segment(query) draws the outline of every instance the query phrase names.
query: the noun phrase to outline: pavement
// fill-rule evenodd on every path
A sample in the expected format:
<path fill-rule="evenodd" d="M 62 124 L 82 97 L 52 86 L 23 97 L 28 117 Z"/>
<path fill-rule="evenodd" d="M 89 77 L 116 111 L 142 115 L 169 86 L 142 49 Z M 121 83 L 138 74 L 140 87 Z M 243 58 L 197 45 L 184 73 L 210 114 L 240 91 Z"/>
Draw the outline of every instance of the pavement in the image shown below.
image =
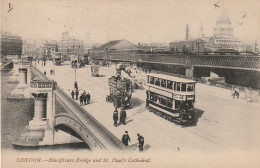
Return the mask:
<path fill-rule="evenodd" d="M 139 133 L 145 138 L 144 152 L 157 151 L 182 152 L 210 152 L 208 153 L 223 151 L 258 151 L 260 148 L 260 133 L 258 129 L 260 125 L 259 103 L 251 103 L 241 99 L 233 100 L 230 90 L 198 83 L 196 85 L 196 101 L 195 106 L 199 116 L 197 125 L 190 127 L 183 127 L 170 122 L 160 117 L 149 111 L 145 106 L 145 88 L 135 90 L 132 96 L 130 109 L 126 109 L 127 115 L 127 124 L 114 127 L 112 117 L 114 109 L 113 104 L 106 102 L 106 97 L 109 93 L 108 78 L 116 74 L 115 67 L 100 67 L 100 77 L 91 77 L 90 64 L 84 67 L 76 70 L 71 68 L 68 62 L 57 66 L 51 62 L 47 62 L 46 67 L 42 67 L 41 63 L 35 65 L 40 71 L 46 71 L 48 77 L 57 81 L 58 85 L 63 91 L 69 95 L 74 86 L 75 76 L 81 94 L 84 90 L 91 94 L 91 103 L 82 107 L 87 111 L 120 140 L 125 131 L 127 130 L 131 139 L 129 146 L 132 151 L 137 151 L 137 133 Z M 50 75 L 50 69 L 55 69 L 55 75 Z M 142 77 L 146 75 L 139 73 Z"/>

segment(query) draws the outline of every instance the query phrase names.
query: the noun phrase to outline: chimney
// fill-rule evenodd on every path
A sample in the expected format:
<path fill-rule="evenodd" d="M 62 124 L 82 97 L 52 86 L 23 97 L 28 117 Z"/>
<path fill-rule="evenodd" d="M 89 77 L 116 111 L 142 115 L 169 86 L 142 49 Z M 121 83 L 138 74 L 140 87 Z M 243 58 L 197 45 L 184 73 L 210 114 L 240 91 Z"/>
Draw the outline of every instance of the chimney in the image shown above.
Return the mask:
<path fill-rule="evenodd" d="M 185 40 L 188 40 L 189 38 L 189 25 L 186 25 L 186 35 Z"/>

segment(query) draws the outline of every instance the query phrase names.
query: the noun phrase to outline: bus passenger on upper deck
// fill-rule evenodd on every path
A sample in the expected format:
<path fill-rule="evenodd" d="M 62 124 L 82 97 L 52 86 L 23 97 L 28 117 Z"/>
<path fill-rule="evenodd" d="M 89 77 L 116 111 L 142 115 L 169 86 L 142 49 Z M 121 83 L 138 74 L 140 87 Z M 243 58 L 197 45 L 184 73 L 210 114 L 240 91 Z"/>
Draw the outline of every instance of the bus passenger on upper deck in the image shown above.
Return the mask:
<path fill-rule="evenodd" d="M 155 85 L 160 86 L 160 83 L 158 78 L 155 78 Z"/>
<path fill-rule="evenodd" d="M 177 83 L 177 91 L 180 91 L 180 83 Z"/>
<path fill-rule="evenodd" d="M 161 79 L 161 85 L 162 87 L 166 87 L 166 80 Z"/>
<path fill-rule="evenodd" d="M 173 85 L 173 82 L 171 81 L 167 81 L 167 87 L 168 89 L 172 89 Z"/>
<path fill-rule="evenodd" d="M 154 77 L 149 77 L 150 81 L 150 84 L 154 84 Z"/>

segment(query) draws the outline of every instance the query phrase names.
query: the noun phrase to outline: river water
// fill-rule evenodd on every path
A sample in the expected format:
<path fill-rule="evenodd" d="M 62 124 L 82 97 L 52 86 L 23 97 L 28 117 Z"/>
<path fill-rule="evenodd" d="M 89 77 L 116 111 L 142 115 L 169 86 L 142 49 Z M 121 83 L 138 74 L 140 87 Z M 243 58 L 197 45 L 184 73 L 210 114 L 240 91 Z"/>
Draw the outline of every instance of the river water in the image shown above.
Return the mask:
<path fill-rule="evenodd" d="M 34 99 L 14 100 L 7 99 L 8 94 L 15 88 L 17 84 L 15 83 L 8 83 L 7 81 L 10 76 L 11 78 L 11 75 L 7 73 L 9 72 L 7 71 L 1 71 L 1 147 L 4 151 L 4 149 L 12 150 L 16 150 L 17 149 L 13 148 L 12 144 L 17 137 L 22 133 L 26 125 L 28 125 L 29 121 L 32 120 L 34 112 Z M 57 145 L 50 147 L 44 147 L 37 149 L 33 149 L 36 150 L 43 150 L 48 149 L 46 150 L 61 149 L 67 149 L 65 150 L 72 149 L 72 150 L 79 149 L 86 149 L 88 148 L 86 144 L 84 143 L 73 143 L 75 144 Z"/>

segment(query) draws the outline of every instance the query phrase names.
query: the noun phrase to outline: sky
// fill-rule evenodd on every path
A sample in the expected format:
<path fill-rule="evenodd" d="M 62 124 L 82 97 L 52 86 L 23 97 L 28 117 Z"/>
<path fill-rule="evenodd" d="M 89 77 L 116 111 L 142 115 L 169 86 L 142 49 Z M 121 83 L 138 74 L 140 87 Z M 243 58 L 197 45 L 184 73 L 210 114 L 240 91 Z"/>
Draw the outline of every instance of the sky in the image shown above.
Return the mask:
<path fill-rule="evenodd" d="M 24 39 L 47 39 L 60 40 L 62 32 L 67 31 L 75 37 L 90 43 L 103 43 L 109 40 L 126 39 L 136 44 L 139 42 L 147 43 L 152 42 L 163 42 L 167 43 L 173 41 L 185 39 L 185 25 L 189 23 L 191 37 L 198 37 L 199 29 L 202 21 L 205 35 L 212 36 L 214 27 L 217 20 L 224 8 L 230 18 L 234 29 L 234 36 L 242 40 L 260 40 L 260 0 L 51 0 L 1 0 L 1 31 L 5 31 L 19 35 Z M 246 12 L 247 13 L 242 25 L 236 24 Z M 214 9 L 213 4 L 219 1 L 220 8 Z M 9 2 L 13 9 L 8 12 L 9 8 Z"/>

